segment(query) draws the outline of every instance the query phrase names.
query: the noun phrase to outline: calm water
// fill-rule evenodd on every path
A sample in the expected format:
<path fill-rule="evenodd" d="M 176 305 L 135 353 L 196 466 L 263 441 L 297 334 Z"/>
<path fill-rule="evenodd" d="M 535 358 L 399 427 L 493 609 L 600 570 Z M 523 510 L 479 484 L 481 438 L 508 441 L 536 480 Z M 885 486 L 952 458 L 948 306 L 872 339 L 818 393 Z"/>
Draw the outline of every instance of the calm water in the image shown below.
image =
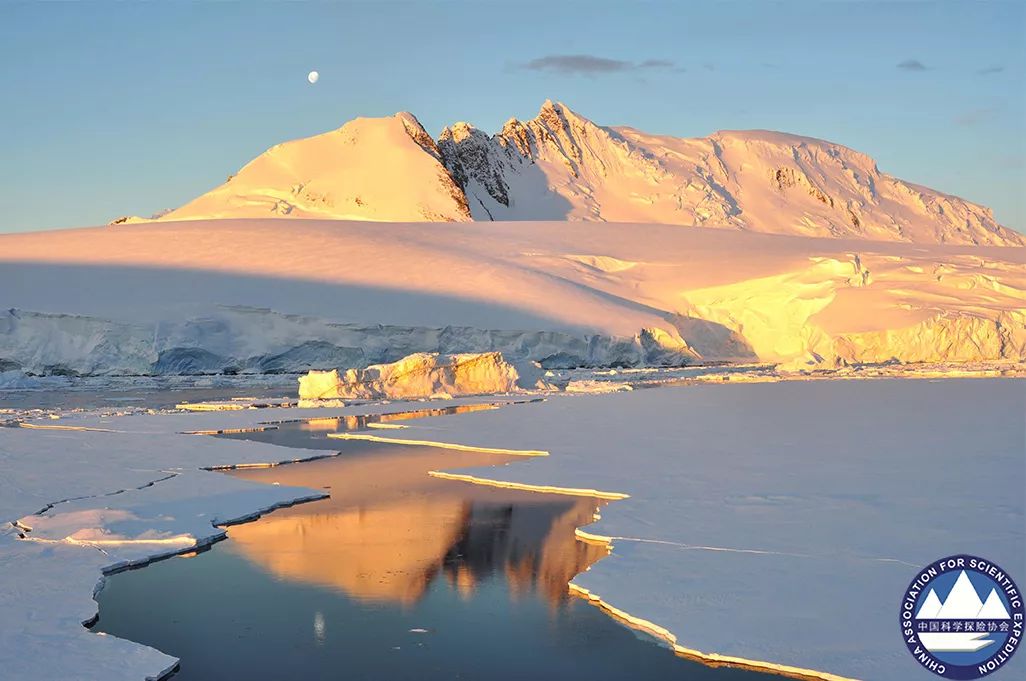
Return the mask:
<path fill-rule="evenodd" d="M 667 648 L 622 626 L 595 607 L 567 593 L 567 580 L 607 555 L 604 546 L 576 541 L 574 527 L 587 523 L 603 503 L 595 499 L 490 488 L 428 477 L 428 470 L 510 461 L 492 454 L 326 440 L 323 433 L 367 424 L 333 420 L 283 424 L 276 430 L 231 436 L 343 451 L 341 456 L 307 463 L 231 473 L 252 480 L 331 488 L 332 498 L 274 512 L 258 521 L 229 529 L 230 539 L 192 557 L 171 559 L 109 577 L 100 597 L 97 630 L 142 642 L 183 659 L 175 681 L 323 679 L 701 679 L 729 681 L 770 677 L 750 671 L 709 667 L 674 656 Z"/>

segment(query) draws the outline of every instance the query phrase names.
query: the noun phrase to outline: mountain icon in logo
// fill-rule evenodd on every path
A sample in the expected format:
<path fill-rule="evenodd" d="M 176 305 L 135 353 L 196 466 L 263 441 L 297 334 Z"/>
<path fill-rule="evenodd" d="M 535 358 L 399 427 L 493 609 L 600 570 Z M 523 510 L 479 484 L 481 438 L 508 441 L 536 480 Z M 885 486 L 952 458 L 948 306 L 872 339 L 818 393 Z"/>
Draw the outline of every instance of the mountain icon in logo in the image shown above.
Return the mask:
<path fill-rule="evenodd" d="M 995 589 L 992 589 L 986 601 L 976 616 L 977 619 L 1010 619 L 1010 616 L 1003 604 Z"/>
<path fill-rule="evenodd" d="M 1010 617 L 995 589 L 992 588 L 985 603 L 981 599 L 964 569 L 960 574 L 945 601 L 941 602 L 933 588 L 929 591 L 916 617 L 918 619 L 1009 619 Z"/>
<path fill-rule="evenodd" d="M 920 639 L 924 647 L 933 652 L 974 652 L 980 650 L 996 642 L 988 637 L 988 631 L 976 632 L 971 624 L 980 620 L 1008 620 L 1010 616 L 996 589 L 992 588 L 984 603 L 967 574 L 963 569 L 945 600 L 941 601 L 933 588 L 929 591 L 916 616 L 916 620 L 944 620 L 946 625 L 941 633 L 932 631 L 920 633 Z M 959 631 L 951 631 L 950 621 L 958 622 Z"/>

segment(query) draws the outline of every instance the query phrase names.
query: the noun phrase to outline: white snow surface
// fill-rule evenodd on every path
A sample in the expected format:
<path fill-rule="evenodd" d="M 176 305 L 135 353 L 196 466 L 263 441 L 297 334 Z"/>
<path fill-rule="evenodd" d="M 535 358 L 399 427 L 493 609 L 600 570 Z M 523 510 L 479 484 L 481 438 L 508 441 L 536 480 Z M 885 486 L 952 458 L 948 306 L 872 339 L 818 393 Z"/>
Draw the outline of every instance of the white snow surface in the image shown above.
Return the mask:
<path fill-rule="evenodd" d="M 224 184 L 160 218 L 166 220 L 282 216 L 377 220 L 572 220 L 693 225 L 782 234 L 938 243 L 1023 245 L 1022 235 L 998 224 L 988 208 L 883 174 L 869 156 L 835 143 L 797 135 L 761 130 L 717 132 L 707 137 L 687 139 L 648 134 L 629 127 L 601 127 L 561 103 L 546 100 L 534 120 L 510 120 L 492 137 L 464 122 L 444 129 L 436 143 L 408 111 L 383 118 L 358 118 L 333 131 L 276 145 L 254 159 Z"/>
<path fill-rule="evenodd" d="M 1026 355 L 1026 248 L 924 245 L 782 236 L 648 224 L 510 222 L 502 223 L 379 223 L 320 220 L 255 219 L 169 222 L 0 236 L 0 372 L 155 375 L 233 372 L 297 372 L 351 368 L 392 361 L 415 352 L 455 353 L 501 351 L 509 361 L 536 360 L 548 368 L 584 366 L 676 366 L 701 361 L 760 361 L 833 366 L 837 362 L 1022 360 Z"/>
<path fill-rule="evenodd" d="M 553 399 L 509 409 L 470 413 L 431 422 L 410 421 L 401 437 L 477 446 L 545 450 L 551 455 L 502 467 L 455 472 L 503 482 L 628 493 L 631 497 L 605 506 L 601 520 L 583 530 L 612 538 L 613 554 L 572 581 L 614 607 L 666 629 L 687 649 L 877 681 L 933 678 L 907 652 L 897 624 L 902 594 L 922 566 L 945 555 L 968 553 L 992 559 L 1021 582 L 1026 578 L 1026 445 L 1023 428 L 1026 382 L 1011 380 L 878 380 L 694 386 Z M 1003 673 L 1011 679 L 1026 668 L 1026 659 L 1019 655 Z"/>

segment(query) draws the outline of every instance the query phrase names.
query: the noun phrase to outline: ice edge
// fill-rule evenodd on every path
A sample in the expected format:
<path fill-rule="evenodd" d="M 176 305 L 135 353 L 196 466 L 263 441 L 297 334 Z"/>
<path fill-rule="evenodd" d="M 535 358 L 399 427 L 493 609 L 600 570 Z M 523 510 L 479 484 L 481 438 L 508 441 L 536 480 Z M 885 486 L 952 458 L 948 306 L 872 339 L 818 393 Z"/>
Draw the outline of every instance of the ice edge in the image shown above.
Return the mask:
<path fill-rule="evenodd" d="M 522 483 L 508 482 L 478 477 L 474 475 L 450 473 L 442 471 L 429 471 L 429 475 L 436 478 L 468 482 L 480 485 L 544 493 L 594 497 L 609 500 L 620 500 L 629 498 L 628 494 L 604 491 L 587 488 L 572 488 L 544 485 L 535 485 Z M 581 532 L 579 527 L 576 531 L 581 539 L 585 536 L 598 538 L 604 541 L 606 538 Z"/>
<path fill-rule="evenodd" d="M 158 551 L 140 559 L 119 561 L 102 567 L 100 576 L 93 588 L 93 601 L 102 592 L 108 576 L 129 570 L 143 568 L 153 563 L 172 558 L 176 556 L 204 550 L 219 542 L 228 538 L 227 528 L 253 521 L 276 510 L 329 497 L 329 493 L 316 491 L 296 486 L 297 496 L 289 499 L 284 499 L 244 514 L 223 520 L 215 519 L 210 522 L 215 531 L 208 535 L 195 538 L 189 545 L 179 546 L 172 550 Z M 145 676 L 145 681 L 162 681 L 174 673 L 180 665 L 180 659 L 154 647 L 131 639 L 123 639 L 133 644 L 159 652 L 174 660 L 171 665 L 154 675 Z M 285 460 L 263 464 L 249 464 L 258 467 L 271 467 L 298 462 L 303 460 Z M 90 617 L 81 622 L 84 627 L 89 628 L 99 620 L 99 611 L 97 606 L 97 611 Z M 243 465 L 199 468 L 206 471 L 229 470 Z M 136 489 L 142 489 L 174 476 L 173 475 L 146 484 Z M 95 546 L 96 542 L 75 542 L 83 546 Z M 28 537 L 20 537 L 22 541 L 30 540 L 37 541 Z M 313 460 L 325 457 L 312 457 L 304 460 Z M 50 505 L 55 505 L 68 500 L 60 500 Z"/>
<path fill-rule="evenodd" d="M 714 653 L 707 653 L 680 645 L 672 632 L 648 620 L 634 616 L 610 604 L 601 597 L 585 588 L 570 582 L 568 586 L 571 593 L 586 600 L 629 627 L 644 632 L 669 644 L 675 654 L 714 666 L 724 665 L 771 672 L 800 679 L 822 679 L 828 681 L 859 681 L 852 677 L 845 677 L 826 672 L 793 666 Z M 590 538 L 599 538 L 599 535 L 586 534 Z"/>
<path fill-rule="evenodd" d="M 812 669 L 715 653 L 707 653 L 678 644 L 676 635 L 664 627 L 615 607 L 600 596 L 570 581 L 567 586 L 571 594 L 583 598 L 624 624 L 666 642 L 677 655 L 699 661 L 710 666 L 731 666 L 775 673 L 793 678 L 832 681 L 860 681 L 854 677 L 847 677 Z M 575 488 L 512 482 L 441 471 L 429 471 L 429 475 L 437 478 L 467 482 L 472 484 L 545 493 L 595 497 L 615 501 L 629 498 L 630 494 L 582 488 Z M 605 545 L 610 554 L 614 549 L 613 543 L 616 538 L 588 532 L 578 527 L 574 533 L 580 541 Z M 434 446 L 509 453 L 510 450 L 482 448 L 422 441 L 426 446 Z"/>
<path fill-rule="evenodd" d="M 549 452 L 542 450 L 523 450 L 483 447 L 441 442 L 437 441 L 394 438 L 358 433 L 341 432 L 343 433 L 330 433 L 326 436 L 331 439 L 350 440 L 359 440 L 411 446 L 423 446 L 457 450 L 533 457 L 548 456 Z"/>

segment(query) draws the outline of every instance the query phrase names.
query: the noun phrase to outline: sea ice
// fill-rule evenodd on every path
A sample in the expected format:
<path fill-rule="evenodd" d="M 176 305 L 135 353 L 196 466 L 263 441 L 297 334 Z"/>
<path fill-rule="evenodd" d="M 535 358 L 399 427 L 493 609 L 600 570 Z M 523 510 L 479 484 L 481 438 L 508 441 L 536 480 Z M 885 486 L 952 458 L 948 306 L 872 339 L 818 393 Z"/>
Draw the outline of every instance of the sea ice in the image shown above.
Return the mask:
<path fill-rule="evenodd" d="M 573 580 L 573 586 L 622 615 L 676 640 L 678 647 L 721 659 L 740 659 L 869 680 L 930 678 L 905 651 L 896 620 L 901 595 L 917 568 L 942 555 L 965 552 L 988 557 L 1016 576 L 1024 573 L 1024 383 L 1012 380 L 876 380 L 692 386 L 584 396 L 569 394 L 446 418 L 406 421 L 402 439 L 550 453 L 498 468 L 461 470 L 451 477 L 475 476 L 505 484 L 597 491 L 615 499 L 583 533 L 611 538 L 613 554 Z M 201 467 L 295 460 L 324 454 L 182 433 L 258 427 L 279 420 L 412 410 L 423 403 L 409 402 L 331 409 L 266 409 L 115 416 L 83 413 L 33 424 L 64 429 L 0 428 L 0 510 L 11 523 L 0 535 L 0 569 L 17 577 L 0 596 L 0 625 L 19 634 L 0 640 L 0 664 L 26 680 L 77 677 L 136 679 L 166 671 L 174 658 L 126 641 L 91 635 L 80 626 L 96 612 L 89 596 L 103 571 L 210 542 L 223 531 L 213 526 L 321 492 L 272 485 L 260 486 L 197 469 Z M 439 404 L 509 402 L 511 398 L 473 398 Z M 1023 659 L 1015 659 L 1009 669 L 1022 670 Z"/>
<path fill-rule="evenodd" d="M 21 681 L 63 681 L 70 678 L 135 681 L 161 676 L 177 663 L 173 657 L 134 642 L 90 633 L 82 624 L 96 616 L 95 589 L 102 588 L 103 573 L 204 546 L 225 534 L 219 526 L 243 520 L 275 507 L 325 495 L 322 490 L 252 483 L 201 468 L 269 464 L 321 457 L 329 453 L 189 434 L 264 427 L 276 421 L 409 411 L 423 408 L 422 402 L 395 402 L 344 409 L 302 409 L 279 407 L 222 411 L 113 415 L 100 411 L 75 413 L 27 422 L 21 427 L 0 428 L 0 573 L 7 579 L 0 593 L 0 676 Z M 432 407 L 509 401 L 493 397 L 432 402 Z"/>
<path fill-rule="evenodd" d="M 281 505 L 324 495 L 324 491 L 249 483 L 198 468 L 211 464 L 273 462 L 322 455 L 317 452 L 183 434 L 15 428 L 0 428 L 0 517 L 7 528 L 0 532 L 0 573 L 6 577 L 0 595 L 0 669 L 4 678 L 41 681 L 75 678 L 135 681 L 158 676 L 176 664 L 174 658 L 136 643 L 90 633 L 81 625 L 97 614 L 92 595 L 102 584 L 102 572 L 199 547 L 223 535 L 217 524 L 230 523 Z"/>
<path fill-rule="evenodd" d="M 925 381 L 877 380 L 693 386 L 586 396 L 564 396 L 508 409 L 477 412 L 426 424 L 412 420 L 401 436 L 476 446 L 547 450 L 551 454 L 496 468 L 461 470 L 450 477 L 627 493 L 631 497 L 611 503 L 585 533 L 612 538 L 612 554 L 572 582 L 614 608 L 672 634 L 681 648 L 706 654 L 881 681 L 932 678 L 907 652 L 897 622 L 901 596 L 918 568 L 944 555 L 967 553 L 990 558 L 1020 580 L 1026 579 L 1024 414 L 1026 410 L 1026 384 L 1017 380 Z M 1008 670 L 1022 670 L 1026 662 L 1020 655 Z"/>

